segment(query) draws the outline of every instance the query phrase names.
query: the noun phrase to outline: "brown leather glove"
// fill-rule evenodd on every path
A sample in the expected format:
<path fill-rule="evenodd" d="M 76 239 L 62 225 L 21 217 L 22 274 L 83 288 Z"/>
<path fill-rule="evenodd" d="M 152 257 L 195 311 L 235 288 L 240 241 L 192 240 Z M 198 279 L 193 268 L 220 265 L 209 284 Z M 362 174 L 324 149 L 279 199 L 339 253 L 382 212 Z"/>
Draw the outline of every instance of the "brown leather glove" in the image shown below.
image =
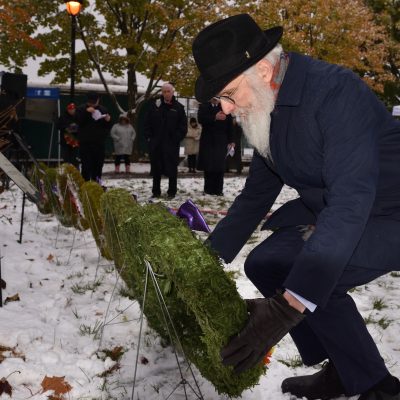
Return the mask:
<path fill-rule="evenodd" d="M 270 298 L 265 298 L 246 300 L 248 311 L 250 315 L 247 323 L 244 329 L 225 346 L 221 351 L 222 363 L 225 365 L 233 365 L 235 373 L 240 373 L 254 366 L 260 362 L 268 351 L 276 344 L 295 326 L 302 321 L 305 316 L 294 308 L 290 306 L 282 294 L 278 294 Z"/>

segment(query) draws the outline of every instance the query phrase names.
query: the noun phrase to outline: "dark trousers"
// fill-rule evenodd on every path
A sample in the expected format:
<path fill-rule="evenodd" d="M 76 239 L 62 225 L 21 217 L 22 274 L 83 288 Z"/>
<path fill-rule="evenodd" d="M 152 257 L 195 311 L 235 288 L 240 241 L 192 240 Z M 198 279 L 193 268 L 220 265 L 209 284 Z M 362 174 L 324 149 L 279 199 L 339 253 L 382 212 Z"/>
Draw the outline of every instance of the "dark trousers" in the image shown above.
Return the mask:
<path fill-rule="evenodd" d="M 367 283 L 390 271 L 376 270 L 347 265 L 325 308 L 318 307 L 313 313 L 309 313 L 302 323 L 295 327 L 290 333 L 305 364 L 312 365 L 319 363 L 328 358 L 332 361 L 337 370 L 348 395 L 363 393 L 387 375 L 388 371 L 370 334 L 362 317 L 359 313 L 353 300 L 347 292 L 352 288 Z M 301 233 L 298 227 L 280 228 L 255 248 L 249 255 L 245 263 L 245 273 L 265 298 L 274 295 L 277 289 L 281 289 L 283 284 L 304 244 Z M 313 281 L 310 276 L 309 286 L 303 292 L 311 291 L 319 283 Z"/>
<path fill-rule="evenodd" d="M 66 144 L 65 145 L 61 145 L 61 156 L 64 162 L 64 163 L 68 163 L 73 165 L 77 168 L 79 168 L 79 162 L 78 158 L 79 154 L 79 148 L 77 147 L 73 147 Z"/>
<path fill-rule="evenodd" d="M 116 166 L 120 165 L 122 160 L 124 160 L 125 165 L 130 165 L 130 155 L 128 154 L 123 154 L 121 155 L 115 155 L 115 164 Z"/>
<path fill-rule="evenodd" d="M 224 172 L 212 172 L 204 171 L 204 191 L 206 194 L 217 195 L 221 195 L 223 194 Z"/>
<path fill-rule="evenodd" d="M 162 175 L 156 171 L 156 173 L 153 169 L 152 173 L 153 177 L 153 184 L 152 191 L 153 195 L 158 196 L 162 195 L 161 194 L 161 179 Z M 168 190 L 167 192 L 168 196 L 175 196 L 177 191 L 177 168 L 175 172 L 175 173 L 169 175 L 169 183 Z"/>
<path fill-rule="evenodd" d="M 196 154 L 190 154 L 187 159 L 188 163 L 188 167 L 190 171 L 194 171 L 196 167 Z"/>
<path fill-rule="evenodd" d="M 101 179 L 102 174 L 102 170 L 104 163 L 105 153 L 104 146 L 97 144 L 90 144 L 80 143 L 80 149 L 81 167 L 82 171 L 81 173 L 83 178 L 87 181 L 91 180 L 95 181 Z"/>

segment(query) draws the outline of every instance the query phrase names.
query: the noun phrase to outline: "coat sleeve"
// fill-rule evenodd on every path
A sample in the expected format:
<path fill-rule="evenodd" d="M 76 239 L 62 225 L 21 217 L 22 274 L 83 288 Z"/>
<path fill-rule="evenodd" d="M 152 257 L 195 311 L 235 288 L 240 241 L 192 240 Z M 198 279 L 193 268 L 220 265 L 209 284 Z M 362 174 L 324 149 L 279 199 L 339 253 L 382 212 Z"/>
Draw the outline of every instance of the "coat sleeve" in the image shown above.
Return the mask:
<path fill-rule="evenodd" d="M 131 137 L 132 141 L 134 141 L 136 137 L 136 131 L 132 125 L 131 128 Z"/>
<path fill-rule="evenodd" d="M 101 118 L 101 123 L 104 129 L 108 131 L 112 128 L 113 124 L 111 117 L 109 121 L 107 121 L 103 118 L 102 120 Z M 102 114 L 109 114 L 108 110 L 104 107 L 103 106 L 99 106 L 99 109 Z"/>
<path fill-rule="evenodd" d="M 187 133 L 188 127 L 187 119 L 185 110 L 183 106 L 181 106 L 180 111 L 180 116 L 178 129 L 179 141 L 183 140 L 185 137 Z"/>
<path fill-rule="evenodd" d="M 119 141 L 120 137 L 118 136 L 117 129 L 118 129 L 116 123 L 112 128 L 110 133 L 111 137 L 114 141 Z"/>
<path fill-rule="evenodd" d="M 220 221 L 208 239 L 211 246 L 225 262 L 231 262 L 236 256 L 254 231 L 270 209 L 282 188 L 283 183 L 279 176 L 273 172 L 261 156 L 255 153 L 250 166 L 249 174 L 242 192 L 235 200 L 229 210 L 226 217 Z"/>
<path fill-rule="evenodd" d="M 211 112 L 211 110 L 208 104 L 201 104 L 199 107 L 198 114 L 197 119 L 198 117 L 198 122 L 203 126 L 211 125 L 215 123 L 215 113 Z"/>
<path fill-rule="evenodd" d="M 377 112 L 378 101 L 376 97 L 362 81 L 352 73 L 348 72 L 335 80 L 321 105 L 316 116 L 322 137 L 324 162 L 322 178 L 325 186 L 324 201 L 326 205 L 318 216 L 314 233 L 305 244 L 284 284 L 286 288 L 290 289 L 321 307 L 326 304 L 354 250 L 365 228 L 375 197 L 379 171 L 379 151 L 378 144 L 380 119 Z M 310 287 L 310 278 L 314 284 Z"/>
<path fill-rule="evenodd" d="M 146 113 L 144 120 L 144 135 L 147 141 L 151 141 L 150 140 L 153 136 L 152 124 L 151 123 L 152 119 L 151 118 L 152 111 L 152 107 L 150 104 L 150 106 Z"/>
<path fill-rule="evenodd" d="M 87 106 L 86 105 L 82 105 L 78 107 L 76 111 L 76 119 L 79 126 L 84 126 L 89 122 L 92 120 L 92 114 L 87 111 L 86 110 Z"/>

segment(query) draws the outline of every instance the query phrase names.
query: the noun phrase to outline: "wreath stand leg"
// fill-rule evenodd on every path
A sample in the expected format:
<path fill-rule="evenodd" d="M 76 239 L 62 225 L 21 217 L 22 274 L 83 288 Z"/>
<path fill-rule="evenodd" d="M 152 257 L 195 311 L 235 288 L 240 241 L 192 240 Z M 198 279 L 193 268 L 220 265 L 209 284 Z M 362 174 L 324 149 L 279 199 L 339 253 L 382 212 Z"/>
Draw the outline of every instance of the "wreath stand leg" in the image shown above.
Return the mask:
<path fill-rule="evenodd" d="M 160 308 L 169 337 L 172 344 L 177 344 L 182 354 L 197 388 L 197 392 L 193 387 L 185 378 L 183 375 L 181 363 L 179 360 L 177 353 L 174 346 L 172 346 L 181 379 L 170 393 L 164 400 L 168 400 L 177 389 L 182 384 L 186 400 L 188 398 L 187 387 L 191 390 L 197 399 L 204 400 L 203 396 L 189 361 L 186 356 L 169 312 L 160 288 L 155 274 L 150 263 L 146 260 L 144 260 L 146 267 L 146 273 L 141 310 L 139 335 L 137 348 L 133 384 L 131 400 L 134 400 L 134 396 L 139 355 L 142 332 L 145 304 L 148 287 L 149 275 L 155 289 Z"/>

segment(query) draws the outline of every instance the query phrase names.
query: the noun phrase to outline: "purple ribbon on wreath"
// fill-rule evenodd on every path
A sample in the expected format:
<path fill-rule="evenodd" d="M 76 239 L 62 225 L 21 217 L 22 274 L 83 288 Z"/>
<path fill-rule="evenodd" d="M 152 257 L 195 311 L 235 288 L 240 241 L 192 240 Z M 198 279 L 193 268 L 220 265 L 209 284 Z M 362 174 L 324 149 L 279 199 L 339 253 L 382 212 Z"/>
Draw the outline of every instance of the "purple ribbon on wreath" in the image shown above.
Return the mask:
<path fill-rule="evenodd" d="M 170 208 L 169 210 L 172 214 L 178 217 L 186 220 L 188 225 L 190 229 L 198 231 L 202 231 L 208 233 L 212 232 L 209 227 L 202 214 L 196 205 L 189 199 L 179 207 L 179 208 L 176 212 Z"/>

